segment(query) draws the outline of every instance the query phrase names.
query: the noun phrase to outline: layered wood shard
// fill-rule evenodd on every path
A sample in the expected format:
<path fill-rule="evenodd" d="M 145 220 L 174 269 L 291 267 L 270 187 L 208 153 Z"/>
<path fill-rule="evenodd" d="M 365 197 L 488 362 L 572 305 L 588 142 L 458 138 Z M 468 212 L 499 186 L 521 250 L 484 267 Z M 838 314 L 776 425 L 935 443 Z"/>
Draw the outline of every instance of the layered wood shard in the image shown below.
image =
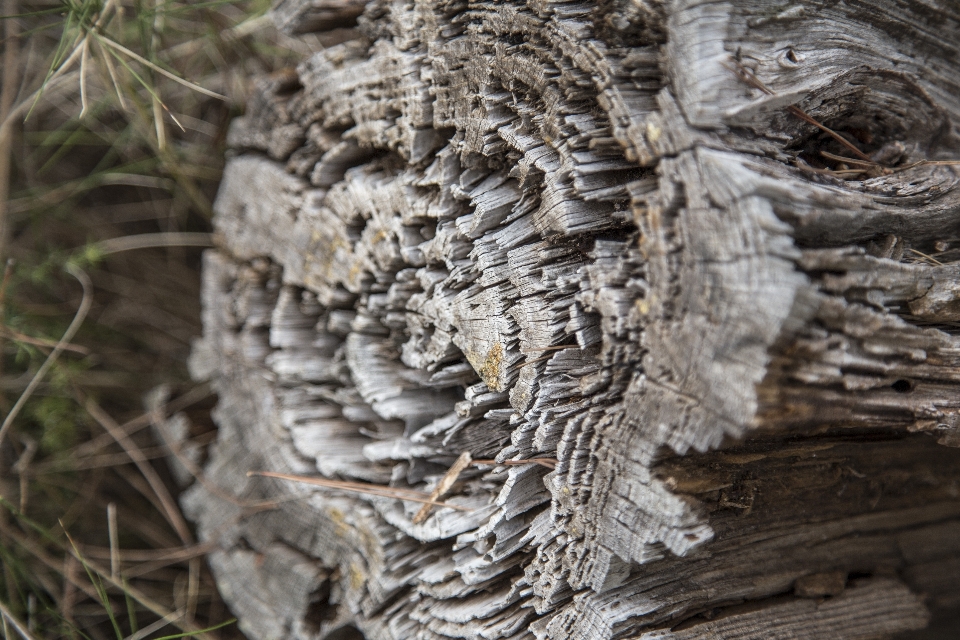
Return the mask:
<path fill-rule="evenodd" d="M 759 1 L 512 2 L 283 0 L 275 9 L 279 26 L 293 33 L 355 27 L 346 41 L 317 52 L 294 70 L 264 80 L 230 135 L 232 153 L 215 207 L 219 247 L 204 256 L 204 336 L 193 350 L 192 373 L 216 385 L 218 436 L 203 478 L 183 499 L 203 538 L 218 541 L 211 562 L 226 597 L 250 637 L 329 638 L 872 638 L 917 629 L 960 605 L 960 341 L 960 165 L 959 12 L 950 4 L 870 1 L 853 6 Z M 255 476 L 249 470 L 313 476 L 424 492 L 458 509 Z"/>

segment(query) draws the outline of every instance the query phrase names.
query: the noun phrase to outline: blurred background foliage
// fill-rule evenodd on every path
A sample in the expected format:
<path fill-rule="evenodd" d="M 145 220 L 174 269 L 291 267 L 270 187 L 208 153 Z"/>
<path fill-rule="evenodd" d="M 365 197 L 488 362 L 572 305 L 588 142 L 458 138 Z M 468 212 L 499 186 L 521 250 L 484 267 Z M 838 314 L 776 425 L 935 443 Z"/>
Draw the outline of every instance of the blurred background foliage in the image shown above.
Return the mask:
<path fill-rule="evenodd" d="M 233 623 L 208 631 L 231 620 L 201 559 L 206 547 L 196 541 L 176 507 L 177 486 L 163 461 L 171 453 L 155 436 L 143 405 L 146 392 L 164 384 L 165 413 L 186 412 L 190 443 L 206 444 L 215 436 L 208 412 L 214 401 L 209 390 L 191 383 L 184 367 L 192 339 L 199 335 L 199 245 L 208 244 L 212 203 L 221 172 L 228 123 L 242 110 L 252 79 L 295 63 L 311 45 L 277 33 L 267 15 L 269 0 L 176 1 L 172 0 L 0 0 L 2 49 L 0 92 L 0 411 L 0 616 L 4 637 L 157 638 L 179 633 L 225 638 L 241 637 Z"/>

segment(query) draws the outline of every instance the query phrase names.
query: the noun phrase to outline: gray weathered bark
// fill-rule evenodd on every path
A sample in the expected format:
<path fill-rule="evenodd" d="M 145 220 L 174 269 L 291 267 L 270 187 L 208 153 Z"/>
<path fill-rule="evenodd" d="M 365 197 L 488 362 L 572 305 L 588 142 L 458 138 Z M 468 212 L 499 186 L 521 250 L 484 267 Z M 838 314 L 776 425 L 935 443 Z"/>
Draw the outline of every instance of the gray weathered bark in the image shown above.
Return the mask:
<path fill-rule="evenodd" d="M 252 638 L 371 638 L 873 638 L 915 629 L 960 605 L 960 342 L 960 166 L 933 162 L 960 158 L 960 9 L 946 0 L 827 2 L 816 0 L 525 2 L 282 0 L 277 23 L 292 33 L 339 28 L 337 41 L 292 70 L 261 81 L 248 113 L 231 130 L 231 157 L 216 205 L 219 245 L 204 261 L 205 334 L 194 350 L 193 372 L 217 386 L 219 434 L 203 478 L 184 498 L 203 538 L 220 540 L 210 560 L 224 594 Z M 420 523 L 419 503 L 245 474 L 265 470 L 430 492 L 464 451 L 474 459 L 543 460 L 523 465 L 472 464 L 440 501 Z M 801 111 L 839 134 L 843 141 L 803 119 Z"/>

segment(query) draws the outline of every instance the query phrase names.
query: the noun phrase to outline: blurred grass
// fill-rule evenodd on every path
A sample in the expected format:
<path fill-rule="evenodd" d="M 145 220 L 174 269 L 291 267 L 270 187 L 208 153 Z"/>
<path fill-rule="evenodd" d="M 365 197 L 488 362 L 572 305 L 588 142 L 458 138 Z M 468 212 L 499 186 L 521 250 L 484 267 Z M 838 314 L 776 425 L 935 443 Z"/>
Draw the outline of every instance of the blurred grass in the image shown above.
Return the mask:
<path fill-rule="evenodd" d="M 199 257 L 221 171 L 228 123 L 242 109 L 251 79 L 297 61 L 304 45 L 276 33 L 265 14 L 270 1 L 72 0 L 41 2 L 1 0 L 3 57 L 0 103 L 0 266 L 8 264 L 0 289 L 0 414 L 9 425 L 0 435 L 0 629 L 6 638 L 159 638 L 185 632 L 211 638 L 242 638 L 220 599 L 202 557 L 208 546 L 197 542 L 176 506 L 177 487 L 162 460 L 170 452 L 151 438 L 143 394 L 163 383 L 173 391 L 168 411 L 184 410 L 190 419 L 192 441 L 203 445 L 213 440 L 210 391 L 191 384 L 184 368 L 192 338 L 199 335 Z M 85 299 L 90 308 L 68 345 L 61 339 Z M 77 284 L 89 278 L 89 292 Z"/>

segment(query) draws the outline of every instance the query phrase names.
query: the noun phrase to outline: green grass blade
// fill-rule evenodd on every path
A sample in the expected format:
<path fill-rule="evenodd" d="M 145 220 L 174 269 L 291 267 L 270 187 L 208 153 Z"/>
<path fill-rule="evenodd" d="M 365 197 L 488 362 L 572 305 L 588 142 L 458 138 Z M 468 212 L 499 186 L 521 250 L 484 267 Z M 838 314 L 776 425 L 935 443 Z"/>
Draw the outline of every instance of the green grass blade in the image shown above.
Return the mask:
<path fill-rule="evenodd" d="M 64 532 L 76 558 L 80 562 L 90 581 L 96 591 L 107 614 L 118 640 L 123 640 L 124 636 L 117 621 L 106 590 L 101 579 L 91 569 L 74 541 L 64 529 Z"/>
<path fill-rule="evenodd" d="M 128 589 L 124 588 L 123 592 L 125 600 L 131 635 L 135 634 L 139 631 L 139 627 L 134 600 L 130 597 Z M 124 579 L 122 584 L 126 587 L 126 580 Z"/>

